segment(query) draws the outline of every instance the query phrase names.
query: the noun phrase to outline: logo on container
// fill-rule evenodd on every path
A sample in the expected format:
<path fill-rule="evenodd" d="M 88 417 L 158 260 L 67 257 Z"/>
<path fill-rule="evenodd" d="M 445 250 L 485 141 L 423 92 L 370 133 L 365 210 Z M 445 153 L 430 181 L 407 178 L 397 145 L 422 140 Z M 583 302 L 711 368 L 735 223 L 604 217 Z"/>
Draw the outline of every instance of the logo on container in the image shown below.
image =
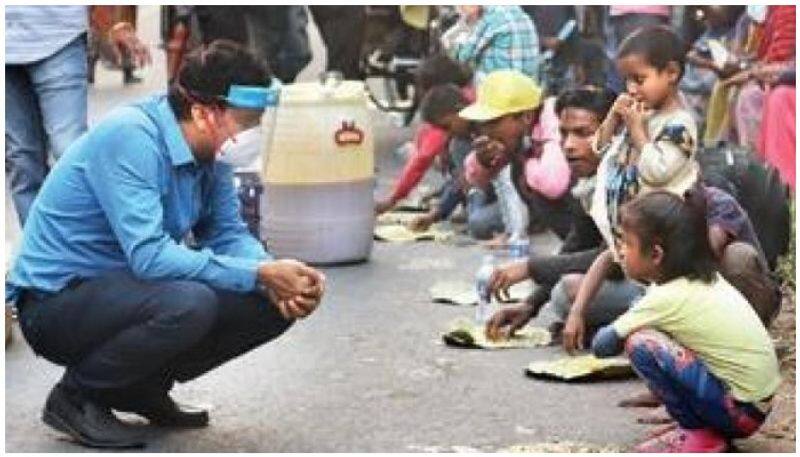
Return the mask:
<path fill-rule="evenodd" d="M 360 128 L 356 126 L 356 122 L 354 120 L 348 121 L 344 120 L 339 128 L 334 135 L 334 140 L 337 145 L 341 147 L 342 146 L 361 145 L 364 140 L 364 133 Z"/>

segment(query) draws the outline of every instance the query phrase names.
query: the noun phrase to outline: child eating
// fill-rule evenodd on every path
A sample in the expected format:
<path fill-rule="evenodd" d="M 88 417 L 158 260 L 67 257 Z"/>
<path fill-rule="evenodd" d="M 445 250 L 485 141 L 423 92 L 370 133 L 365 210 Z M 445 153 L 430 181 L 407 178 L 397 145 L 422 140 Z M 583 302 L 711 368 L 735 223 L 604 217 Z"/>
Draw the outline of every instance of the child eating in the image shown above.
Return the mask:
<path fill-rule="evenodd" d="M 758 316 L 743 296 L 718 273 L 709 244 L 704 200 L 702 194 L 692 191 L 686 193 L 686 201 L 668 191 L 656 191 L 638 197 L 621 208 L 620 260 L 628 278 L 651 284 L 642 298 L 612 324 L 599 330 L 592 343 L 592 351 L 599 357 L 615 355 L 624 349 L 638 375 L 643 378 L 651 392 L 662 401 L 676 426 L 637 446 L 637 452 L 725 452 L 731 439 L 749 437 L 761 426 L 770 410 L 771 399 L 780 382 L 777 360 L 772 342 Z"/>

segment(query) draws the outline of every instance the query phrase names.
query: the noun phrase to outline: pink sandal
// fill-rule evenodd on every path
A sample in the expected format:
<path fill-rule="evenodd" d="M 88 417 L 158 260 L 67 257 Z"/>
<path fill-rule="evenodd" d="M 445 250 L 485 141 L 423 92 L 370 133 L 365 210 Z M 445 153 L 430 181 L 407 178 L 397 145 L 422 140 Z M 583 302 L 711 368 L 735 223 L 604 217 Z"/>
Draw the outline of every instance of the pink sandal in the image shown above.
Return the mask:
<path fill-rule="evenodd" d="M 709 429 L 699 429 L 689 430 L 678 427 L 673 430 L 646 441 L 638 445 L 633 449 L 637 452 L 646 453 L 718 453 L 725 452 L 728 448 L 728 443 L 726 439 L 714 431 Z"/>

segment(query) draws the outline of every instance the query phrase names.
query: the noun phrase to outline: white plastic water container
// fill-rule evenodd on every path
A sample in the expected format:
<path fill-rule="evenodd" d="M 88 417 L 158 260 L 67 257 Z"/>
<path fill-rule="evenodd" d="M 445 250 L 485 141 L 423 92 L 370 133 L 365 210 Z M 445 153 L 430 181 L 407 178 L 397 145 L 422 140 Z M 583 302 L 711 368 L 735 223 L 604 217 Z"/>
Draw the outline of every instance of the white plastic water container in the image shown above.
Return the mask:
<path fill-rule="evenodd" d="M 368 259 L 372 248 L 375 217 L 373 204 L 374 174 L 374 137 L 364 84 L 358 81 L 329 81 L 325 83 L 299 83 L 282 87 L 280 104 L 273 118 L 274 124 L 266 137 L 262 174 L 265 196 L 261 200 L 260 236 L 272 253 L 279 257 L 288 257 L 319 265 L 362 261 Z"/>

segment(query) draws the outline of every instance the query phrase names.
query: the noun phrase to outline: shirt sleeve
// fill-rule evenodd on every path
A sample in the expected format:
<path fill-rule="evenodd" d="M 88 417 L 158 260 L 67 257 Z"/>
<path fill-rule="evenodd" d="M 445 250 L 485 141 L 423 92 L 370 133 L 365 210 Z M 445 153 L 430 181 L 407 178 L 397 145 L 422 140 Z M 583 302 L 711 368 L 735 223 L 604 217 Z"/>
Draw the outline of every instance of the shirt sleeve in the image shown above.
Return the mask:
<path fill-rule="evenodd" d="M 163 226 L 163 206 L 161 200 L 166 185 L 167 161 L 160 156 L 156 134 L 139 125 L 131 125 L 109 131 L 105 137 L 98 137 L 98 143 L 105 146 L 101 160 L 96 160 L 93 167 L 87 172 L 87 178 L 133 272 L 137 277 L 148 280 L 182 279 L 200 281 L 212 287 L 246 293 L 255 289 L 258 259 L 214 254 L 211 249 L 192 250 L 171 238 Z"/>
<path fill-rule="evenodd" d="M 429 124 L 423 124 L 416 133 L 415 146 L 402 172 L 400 177 L 396 183 L 392 195 L 393 201 L 398 201 L 408 196 L 411 191 L 420 181 L 432 164 L 437 154 L 445 150 L 449 137 L 446 132 Z"/>
<path fill-rule="evenodd" d="M 485 189 L 489 186 L 497 171 L 490 170 L 480 164 L 474 151 L 471 151 L 464 161 L 464 166 L 465 178 L 470 185 Z"/>
<path fill-rule="evenodd" d="M 642 328 L 649 327 L 658 327 L 669 319 L 677 310 L 678 303 L 674 288 L 661 286 L 661 287 L 650 288 L 646 295 L 632 305 L 630 309 L 621 316 L 614 322 L 611 325 L 620 338 L 625 338 L 632 333 Z"/>
<path fill-rule="evenodd" d="M 476 65 L 480 59 L 484 51 L 495 38 L 498 31 L 493 29 L 489 24 L 487 20 L 481 19 L 478 25 L 464 42 L 459 46 L 455 55 L 456 60 L 469 63 Z"/>
<path fill-rule="evenodd" d="M 274 260 L 265 250 L 262 244 L 248 231 L 247 227 L 241 218 L 240 207 L 240 202 L 233 183 L 233 172 L 231 166 L 219 163 L 215 167 L 210 197 L 207 206 L 208 210 L 193 229 L 194 234 L 201 247 L 208 247 L 216 254 L 259 260 Z"/>
<path fill-rule="evenodd" d="M 642 149 L 638 163 L 638 167 L 641 179 L 647 184 L 653 187 L 662 187 L 668 185 L 693 159 L 697 143 L 696 133 L 684 123 L 675 122 L 666 125 L 653 141 L 646 143 Z"/>

